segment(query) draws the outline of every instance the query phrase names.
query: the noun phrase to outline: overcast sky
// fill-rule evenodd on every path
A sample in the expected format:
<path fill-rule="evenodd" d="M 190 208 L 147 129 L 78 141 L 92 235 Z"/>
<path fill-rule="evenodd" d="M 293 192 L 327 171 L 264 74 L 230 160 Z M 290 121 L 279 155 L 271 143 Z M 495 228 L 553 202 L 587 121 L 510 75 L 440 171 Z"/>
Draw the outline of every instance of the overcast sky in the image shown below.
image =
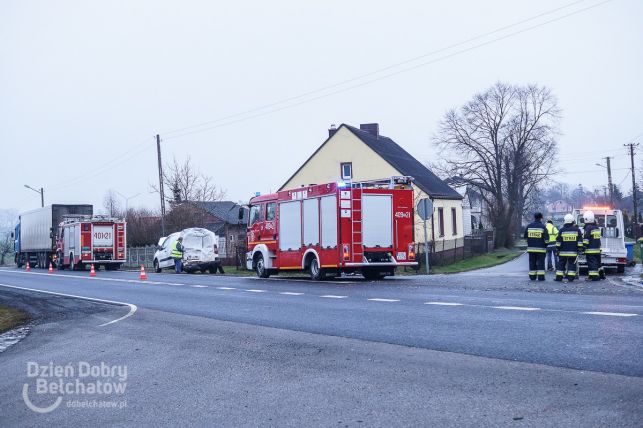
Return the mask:
<path fill-rule="evenodd" d="M 381 133 L 394 139 L 422 162 L 439 156 L 430 141 L 445 110 L 459 106 L 497 81 L 519 84 L 534 83 L 551 87 L 563 111 L 559 166 L 567 171 L 555 179 L 592 188 L 606 183 L 606 170 L 594 165 L 605 156 L 613 156 L 614 181 L 629 191 L 632 181 L 626 177 L 629 161 L 623 146 L 643 132 L 643 3 L 639 0 L 613 0 L 584 11 L 601 0 L 572 1 L 456 0 L 447 2 L 350 0 L 221 2 L 217 1 L 0 1 L 0 141 L 3 158 L 0 208 L 30 209 L 39 206 L 39 195 L 22 186 L 45 187 L 45 203 L 92 203 L 100 207 L 106 191 L 111 188 L 127 196 L 142 193 L 129 204 L 158 207 L 158 197 L 148 191 L 158 178 L 154 134 L 161 133 L 164 159 L 192 157 L 195 164 L 227 190 L 227 200 L 246 200 L 255 193 L 276 190 L 326 138 L 329 124 L 379 122 Z M 331 86 L 391 66 L 387 70 L 336 86 Z M 205 122 L 204 126 L 170 132 Z"/>

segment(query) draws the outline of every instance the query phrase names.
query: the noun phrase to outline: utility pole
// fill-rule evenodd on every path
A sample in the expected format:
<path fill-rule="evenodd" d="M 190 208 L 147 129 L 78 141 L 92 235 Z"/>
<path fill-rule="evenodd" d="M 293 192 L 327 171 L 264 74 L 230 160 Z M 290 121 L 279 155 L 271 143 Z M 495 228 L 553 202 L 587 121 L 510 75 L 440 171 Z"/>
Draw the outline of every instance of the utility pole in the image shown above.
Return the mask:
<path fill-rule="evenodd" d="M 608 186 L 610 205 L 613 209 L 614 206 L 613 193 L 613 188 L 611 171 L 611 167 L 610 163 L 611 157 L 607 156 L 609 157 L 604 158 L 606 159 L 606 163 L 608 176 Z"/>
<path fill-rule="evenodd" d="M 159 180 L 159 188 L 161 207 L 161 219 L 162 235 L 165 236 L 165 201 L 163 183 L 162 159 L 161 155 L 160 135 L 158 134 L 156 135 L 157 151 L 158 162 Z"/>
<path fill-rule="evenodd" d="M 632 188 L 633 201 L 633 205 L 634 223 L 633 221 L 635 239 L 638 239 L 639 235 L 638 224 L 638 199 L 636 183 L 635 175 L 634 160 L 634 149 L 639 143 L 630 143 L 623 146 L 629 147 L 631 162 Z"/>

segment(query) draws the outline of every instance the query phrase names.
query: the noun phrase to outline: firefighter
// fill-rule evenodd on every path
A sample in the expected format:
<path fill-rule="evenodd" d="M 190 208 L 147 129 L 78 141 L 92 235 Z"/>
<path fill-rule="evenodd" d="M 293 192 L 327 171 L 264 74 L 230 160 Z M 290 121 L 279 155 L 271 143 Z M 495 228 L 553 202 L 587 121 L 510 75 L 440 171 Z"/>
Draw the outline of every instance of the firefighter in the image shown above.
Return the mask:
<path fill-rule="evenodd" d="M 183 250 L 182 242 L 183 238 L 179 236 L 178 240 L 173 243 L 171 248 L 171 252 L 170 256 L 174 259 L 175 269 L 175 273 L 180 274 L 182 271 L 182 266 Z"/>
<path fill-rule="evenodd" d="M 578 255 L 583 249 L 583 239 L 581 231 L 574 223 L 574 218 L 572 214 L 566 214 L 564 218 L 564 225 L 559 231 L 556 244 L 559 259 L 556 271 L 555 281 L 561 281 L 565 278 L 571 282 L 576 278 L 577 262 Z"/>
<path fill-rule="evenodd" d="M 539 212 L 538 212 L 534 214 L 534 222 L 530 223 L 525 230 L 524 237 L 527 241 L 529 260 L 529 278 L 533 281 L 537 279 L 540 281 L 545 281 L 545 260 L 547 244 L 549 240 L 549 235 L 547 229 L 542 222 L 543 215 Z"/>
<path fill-rule="evenodd" d="M 548 271 L 553 271 L 558 262 L 558 258 L 556 255 L 556 240 L 559 232 L 557 227 L 553 223 L 552 219 L 548 218 L 546 225 L 546 228 L 549 235 L 549 239 L 547 242 L 546 258 Z"/>
<path fill-rule="evenodd" d="M 598 281 L 605 278 L 604 270 L 601 261 L 601 229 L 596 225 L 594 213 L 591 211 L 586 211 L 583 215 L 585 225 L 584 228 L 584 238 L 583 242 L 585 249 L 585 253 L 588 269 L 587 281 Z"/>

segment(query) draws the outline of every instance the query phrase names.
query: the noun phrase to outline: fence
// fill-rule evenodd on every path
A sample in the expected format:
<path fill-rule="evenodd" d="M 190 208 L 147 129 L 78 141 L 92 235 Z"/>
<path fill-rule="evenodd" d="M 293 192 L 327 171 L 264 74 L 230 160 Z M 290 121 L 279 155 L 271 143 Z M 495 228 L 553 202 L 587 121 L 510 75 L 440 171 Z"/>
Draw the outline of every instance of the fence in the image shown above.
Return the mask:
<path fill-rule="evenodd" d="M 440 240 L 429 243 L 430 258 L 430 264 L 433 266 L 449 264 L 475 256 L 485 254 L 494 250 L 494 232 L 486 230 L 474 230 L 471 234 L 459 239 L 447 240 Z M 417 255 L 417 259 L 422 267 L 425 261 L 423 244 L 419 244 Z"/>

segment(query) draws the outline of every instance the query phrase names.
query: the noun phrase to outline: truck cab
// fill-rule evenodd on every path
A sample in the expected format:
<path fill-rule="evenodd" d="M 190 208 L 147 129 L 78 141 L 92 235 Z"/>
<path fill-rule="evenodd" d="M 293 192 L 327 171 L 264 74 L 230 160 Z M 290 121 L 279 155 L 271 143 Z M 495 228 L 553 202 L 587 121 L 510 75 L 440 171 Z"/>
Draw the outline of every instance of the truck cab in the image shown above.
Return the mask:
<path fill-rule="evenodd" d="M 586 211 L 592 211 L 595 216 L 595 221 L 601 230 L 601 256 L 602 265 L 606 268 L 616 269 L 617 273 L 623 273 L 627 262 L 627 253 L 625 245 L 624 226 L 623 213 L 619 210 L 611 209 L 610 207 L 588 206 L 581 209 L 574 210 L 573 214 L 579 227 L 583 228 L 585 224 L 583 213 Z M 584 268 L 587 264 L 584 256 L 580 255 L 578 261 L 579 265 Z"/>

